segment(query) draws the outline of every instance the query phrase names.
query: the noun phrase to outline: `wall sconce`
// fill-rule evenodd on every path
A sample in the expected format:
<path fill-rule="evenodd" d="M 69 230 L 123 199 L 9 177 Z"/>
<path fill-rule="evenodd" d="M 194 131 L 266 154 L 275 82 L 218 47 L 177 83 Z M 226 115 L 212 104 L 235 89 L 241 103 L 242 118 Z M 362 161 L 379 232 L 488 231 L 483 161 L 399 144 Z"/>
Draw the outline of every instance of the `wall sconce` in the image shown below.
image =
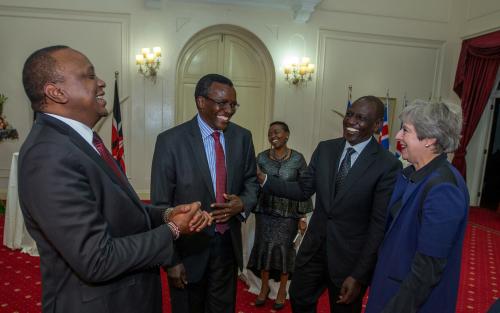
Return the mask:
<path fill-rule="evenodd" d="M 141 48 L 141 54 L 136 55 L 136 63 L 139 67 L 138 72 L 146 78 L 151 79 L 156 84 L 156 79 L 160 64 L 161 51 L 161 47 L 154 47 L 151 52 L 150 48 Z"/>
<path fill-rule="evenodd" d="M 307 82 L 312 80 L 312 75 L 315 70 L 315 65 L 310 62 L 310 57 L 303 57 L 300 63 L 297 57 L 293 57 L 286 61 L 284 68 L 285 80 L 292 84 L 296 86 L 303 85 L 301 84 L 307 85 Z"/>

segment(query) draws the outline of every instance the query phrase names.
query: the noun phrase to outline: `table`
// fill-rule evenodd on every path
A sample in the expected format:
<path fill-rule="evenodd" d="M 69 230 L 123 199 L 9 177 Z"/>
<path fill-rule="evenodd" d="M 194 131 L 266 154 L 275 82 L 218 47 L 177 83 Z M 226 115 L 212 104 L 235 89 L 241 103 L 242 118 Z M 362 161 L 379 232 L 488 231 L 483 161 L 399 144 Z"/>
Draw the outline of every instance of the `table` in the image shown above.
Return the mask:
<path fill-rule="evenodd" d="M 21 249 L 21 252 L 29 254 L 33 256 L 38 256 L 38 252 L 34 241 L 27 231 L 25 225 L 19 202 L 18 193 L 17 167 L 18 163 L 18 152 L 13 154 L 10 171 L 7 196 L 5 217 L 5 221 L 3 241 L 4 245 L 12 249 Z"/>

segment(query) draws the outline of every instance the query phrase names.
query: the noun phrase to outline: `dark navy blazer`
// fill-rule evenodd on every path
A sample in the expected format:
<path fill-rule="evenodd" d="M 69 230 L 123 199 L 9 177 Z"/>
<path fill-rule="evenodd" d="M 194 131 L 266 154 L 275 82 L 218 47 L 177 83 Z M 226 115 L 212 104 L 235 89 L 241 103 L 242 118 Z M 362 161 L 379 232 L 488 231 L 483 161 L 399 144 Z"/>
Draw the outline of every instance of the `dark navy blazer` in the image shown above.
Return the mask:
<path fill-rule="evenodd" d="M 411 272 L 412 263 L 417 252 L 432 257 L 446 259 L 446 266 L 438 284 L 434 287 L 426 300 L 419 309 L 418 313 L 454 313 L 455 309 L 460 270 L 462 244 L 466 226 L 469 203 L 469 197 L 466 185 L 463 179 L 456 169 L 446 159 L 446 154 L 437 157 L 423 168 L 415 172 L 412 166 L 404 170 L 399 177 L 390 202 L 389 208 L 401 200 L 400 208 L 394 216 L 389 215 L 386 226 L 386 234 L 380 248 L 366 313 L 372 313 L 381 312 L 385 306 L 397 293 L 401 284 Z M 443 169 L 449 173 L 451 178 L 433 186 L 429 191 L 425 187 L 430 180 L 443 173 Z"/>

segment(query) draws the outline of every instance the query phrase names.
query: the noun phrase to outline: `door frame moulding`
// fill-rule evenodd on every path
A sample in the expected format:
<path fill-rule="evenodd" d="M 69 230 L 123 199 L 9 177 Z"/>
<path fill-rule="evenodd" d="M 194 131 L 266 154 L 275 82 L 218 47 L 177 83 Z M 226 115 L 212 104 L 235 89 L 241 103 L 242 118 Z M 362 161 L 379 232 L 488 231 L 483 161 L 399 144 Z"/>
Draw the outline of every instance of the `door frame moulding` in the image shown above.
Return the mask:
<path fill-rule="evenodd" d="M 432 88 L 432 97 L 437 99 L 441 94 L 441 83 L 443 71 L 444 60 L 444 49 L 445 41 L 417 38 L 365 33 L 357 32 L 351 32 L 328 29 L 319 29 L 318 34 L 318 51 L 315 98 L 316 102 L 314 116 L 314 122 L 313 137 L 316 139 L 320 138 L 321 125 L 321 113 L 323 110 L 324 71 L 323 67 L 326 63 L 327 52 L 326 48 L 328 40 L 334 40 L 366 43 L 379 44 L 385 46 L 398 46 L 420 48 L 425 48 L 435 50 L 436 54 L 434 70 L 434 74 Z M 312 151 L 315 146 L 311 146 Z"/>
<path fill-rule="evenodd" d="M 120 68 L 116 70 L 120 71 L 119 88 L 121 95 L 121 99 L 129 99 L 130 89 L 130 57 L 130 14 L 126 13 L 115 13 L 92 11 L 46 8 L 28 7 L 4 5 L 0 5 L 0 17 L 14 18 L 34 19 L 52 21 L 73 21 L 95 23 L 115 24 L 119 25 L 120 33 Z M 4 179 L 8 178 L 9 168 L 0 168 L 0 179 Z M 129 126 L 125 130 L 125 138 L 131 138 Z M 125 155 L 128 160 L 131 160 L 131 151 L 126 149 Z M 4 198 L 4 193 L 6 196 L 6 190 L 0 188 L 0 199 Z M 130 114 L 127 114 L 127 119 L 122 120 L 131 126 Z M 29 122 L 33 123 L 33 118 L 30 111 L 30 116 L 26 117 Z M 129 106 L 127 111 L 130 112 L 130 102 L 125 101 L 125 105 Z M 114 86 L 111 82 L 107 86 Z M 130 139 L 127 139 L 130 146 Z M 125 110 L 121 110 L 123 115 Z M 101 119 L 100 123 L 104 122 Z"/>
<path fill-rule="evenodd" d="M 175 124 L 178 125 L 182 119 L 182 110 L 179 108 L 181 95 L 179 94 L 183 83 L 180 78 L 183 76 L 186 64 L 186 54 L 200 41 L 211 36 L 218 34 L 225 34 L 234 36 L 250 45 L 257 53 L 259 58 L 263 63 L 265 79 L 266 84 L 264 85 L 266 92 L 265 98 L 267 102 L 266 109 L 264 113 L 266 124 L 270 123 L 274 107 L 275 70 L 274 62 L 265 44 L 252 32 L 242 27 L 229 24 L 217 24 L 219 25 L 210 26 L 201 30 L 196 33 L 186 42 L 178 56 L 176 68 L 175 111 Z M 267 140 L 267 134 L 264 139 Z"/>
<path fill-rule="evenodd" d="M 121 44 L 120 66 L 119 73 L 121 78 L 119 80 L 119 90 L 122 95 L 121 99 L 128 99 L 130 87 L 129 55 L 130 49 L 129 39 L 130 31 L 130 14 L 101 12 L 68 10 L 62 9 L 52 9 L 27 7 L 5 6 L 0 5 L 0 17 L 29 18 L 35 19 L 68 21 L 93 22 L 112 24 L 117 24 L 120 26 L 121 38 L 120 40 Z"/>
<path fill-rule="evenodd" d="M 77 21 L 88 22 L 95 22 L 113 24 L 119 24 L 121 32 L 121 65 L 120 72 L 121 80 L 120 89 L 123 100 L 129 96 L 129 57 L 130 47 L 129 43 L 130 27 L 130 14 L 122 13 L 114 13 L 91 11 L 83 11 L 59 9 L 36 8 L 30 7 L 4 6 L 0 4 L 0 16 L 10 17 L 31 18 L 51 20 Z"/>
<path fill-rule="evenodd" d="M 500 68 L 498 69 L 494 85 L 486 104 L 480 119 L 486 118 L 486 126 L 484 130 L 486 136 L 480 138 L 484 140 L 479 150 L 479 157 L 476 158 L 471 169 L 471 173 L 467 173 L 468 180 L 470 180 L 470 204 L 474 206 L 479 206 L 481 201 L 483 190 L 486 171 L 486 166 L 488 159 L 489 148 L 491 139 L 491 134 L 494 116 L 494 107 L 496 104 L 496 99 L 500 97 L 500 90 L 496 90 L 500 83 Z M 479 126 L 480 121 L 475 131 L 481 131 Z M 472 173 L 478 173 L 478 176 L 472 175 Z M 473 137 L 475 137 L 475 133 Z"/>

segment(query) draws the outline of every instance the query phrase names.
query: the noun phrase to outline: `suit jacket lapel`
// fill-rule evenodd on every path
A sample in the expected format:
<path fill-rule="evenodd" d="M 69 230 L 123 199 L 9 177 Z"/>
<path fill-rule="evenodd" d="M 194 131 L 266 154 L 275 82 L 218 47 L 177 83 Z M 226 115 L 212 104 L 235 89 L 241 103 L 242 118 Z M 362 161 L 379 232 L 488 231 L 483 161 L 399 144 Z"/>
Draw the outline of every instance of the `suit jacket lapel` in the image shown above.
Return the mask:
<path fill-rule="evenodd" d="M 56 119 L 51 117 L 44 114 L 38 114 L 37 120 L 40 120 L 46 124 L 55 128 L 60 132 L 68 136 L 71 141 L 84 153 L 94 161 L 110 178 L 117 185 L 128 194 L 131 199 L 143 210 L 143 206 L 140 200 L 130 184 L 126 182 L 127 186 L 125 186 L 106 163 L 92 147 L 75 131 L 71 127 Z"/>
<path fill-rule="evenodd" d="M 233 161 L 237 156 L 235 151 L 237 142 L 235 142 L 234 129 L 230 123 L 224 132 L 225 148 L 226 169 L 227 175 L 226 193 L 232 194 L 232 184 L 234 176 L 234 166 Z"/>
<path fill-rule="evenodd" d="M 390 232 L 395 222 L 399 217 L 404 208 L 408 202 L 417 191 L 419 189 L 418 187 L 422 184 L 420 183 L 415 184 L 408 181 L 406 186 L 403 191 L 404 192 L 402 196 L 401 204 L 400 208 L 392 220 L 388 230 L 387 229 L 387 233 Z"/>
<path fill-rule="evenodd" d="M 335 199 L 335 181 L 343 149 L 345 145 L 345 140 L 341 140 L 332 150 L 332 157 L 329 163 L 330 164 L 330 168 L 329 181 L 330 186 L 329 190 L 331 190 L 331 197 L 330 204 L 331 202 L 330 208 L 333 208 L 333 204 Z M 336 159 L 333 159 L 333 156 L 337 156 Z"/>
<path fill-rule="evenodd" d="M 192 150 L 192 154 L 195 160 L 195 164 L 198 166 L 203 180 L 207 188 L 210 192 L 215 202 L 215 193 L 209 168 L 205 150 L 200 129 L 199 128 L 196 116 L 190 121 L 190 134 L 191 138 L 188 140 L 191 146 Z"/>
<path fill-rule="evenodd" d="M 335 201 L 339 201 L 350 189 L 353 184 L 361 178 L 368 168 L 375 161 L 377 157 L 377 153 L 379 146 L 375 139 L 372 137 L 369 143 L 358 157 L 356 161 L 353 165 L 349 171 L 344 183 L 343 187 L 339 194 L 335 196 Z"/>

